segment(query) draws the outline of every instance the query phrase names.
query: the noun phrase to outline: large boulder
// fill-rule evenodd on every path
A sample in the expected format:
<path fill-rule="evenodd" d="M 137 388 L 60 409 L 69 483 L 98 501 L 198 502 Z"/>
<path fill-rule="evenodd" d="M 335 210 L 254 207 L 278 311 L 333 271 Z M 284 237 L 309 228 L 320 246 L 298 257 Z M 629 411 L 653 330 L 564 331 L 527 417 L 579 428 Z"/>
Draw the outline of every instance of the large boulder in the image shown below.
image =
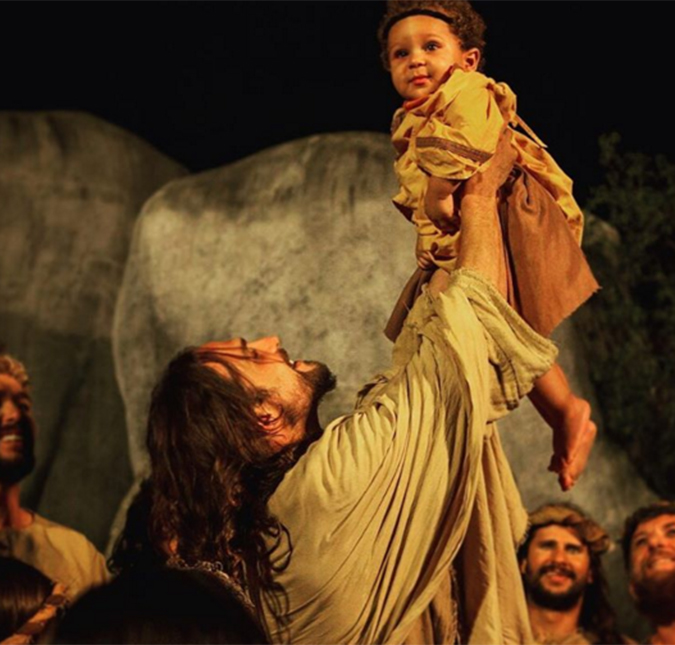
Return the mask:
<path fill-rule="evenodd" d="M 116 369 L 126 409 L 134 473 L 140 477 L 146 471 L 145 424 L 151 388 L 170 358 L 182 347 L 216 339 L 279 334 L 293 358 L 317 358 L 329 364 L 338 375 L 339 387 L 322 408 L 325 422 L 350 410 L 359 386 L 389 363 L 391 346 L 381 333 L 398 293 L 414 267 L 414 230 L 392 207 L 389 200 L 396 191 L 391 147 L 387 136 L 368 132 L 313 136 L 264 151 L 232 165 L 171 182 L 150 199 L 139 218 L 116 313 L 114 336 Z M 550 456 L 551 433 L 527 401 L 500 425 L 505 446 L 528 508 L 555 498 L 577 502 L 616 533 L 623 516 L 651 496 L 621 453 L 600 437 L 587 474 L 570 495 L 560 493 L 554 476 L 545 470 Z M 561 361 L 577 390 L 594 399 L 569 321 L 555 335 L 562 345 Z M 618 589 L 624 586 L 619 567 L 613 567 L 611 582 Z"/>
<path fill-rule="evenodd" d="M 315 136 L 269 149 L 232 165 L 171 182 L 152 197 L 139 217 L 115 318 L 114 345 L 118 379 L 125 403 L 134 470 L 139 475 L 146 468 L 145 425 L 150 390 L 162 368 L 180 348 L 210 340 L 278 334 L 293 357 L 325 360 L 338 375 L 340 387 L 326 402 L 322 416 L 328 420 L 350 409 L 358 386 L 386 363 L 392 346 L 381 333 L 400 288 L 414 268 L 414 230 L 390 205 L 389 197 L 395 193 L 391 150 L 385 136 L 366 133 Z"/>
<path fill-rule="evenodd" d="M 4 242 L 0 262 L 0 343 L 26 364 L 32 383 L 35 412 L 39 428 L 36 471 L 23 485 L 24 503 L 53 520 L 79 529 L 100 547 L 105 545 L 111 520 L 132 479 L 122 403 L 115 380 L 110 342 L 112 317 L 136 217 L 146 199 L 168 181 L 186 173 L 183 168 L 128 132 L 85 113 L 51 112 L 0 112 L 0 238 Z"/>

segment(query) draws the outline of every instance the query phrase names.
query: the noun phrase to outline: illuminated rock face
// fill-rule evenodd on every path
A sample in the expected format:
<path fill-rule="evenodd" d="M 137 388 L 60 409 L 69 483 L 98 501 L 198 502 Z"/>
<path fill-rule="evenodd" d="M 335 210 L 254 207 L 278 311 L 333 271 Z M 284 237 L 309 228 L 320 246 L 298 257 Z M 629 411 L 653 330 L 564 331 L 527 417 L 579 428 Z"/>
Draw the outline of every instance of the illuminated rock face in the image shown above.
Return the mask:
<path fill-rule="evenodd" d="M 110 342 L 112 317 L 136 217 L 144 201 L 167 181 L 186 173 L 181 167 L 129 133 L 84 113 L 4 113 L 0 113 L 0 236 L 0 343 L 26 364 L 31 377 L 35 410 L 39 428 L 36 446 L 38 467 L 22 488 L 25 503 L 51 519 L 80 529 L 100 546 L 105 544 L 111 519 L 131 480 L 122 402 L 115 381 Z"/>
<path fill-rule="evenodd" d="M 310 137 L 267 150 L 235 164 L 171 182 L 149 200 L 140 216 L 115 317 L 114 342 L 117 375 L 125 403 L 133 467 L 138 477 L 146 470 L 145 426 L 150 389 L 171 357 L 182 347 L 216 339 L 278 334 L 293 358 L 320 359 L 338 374 L 339 388 L 322 406 L 324 422 L 350 410 L 358 388 L 374 374 L 387 367 L 392 347 L 381 332 L 402 285 L 414 268 L 414 230 L 389 203 L 396 190 L 389 139 L 384 134 L 348 133 Z M 528 508 L 553 499 L 566 499 L 582 505 L 616 534 L 625 514 L 651 497 L 621 453 L 600 439 L 587 474 L 570 495 L 560 493 L 554 476 L 546 471 L 550 454 L 551 434 L 526 399 L 522 408 L 500 423 L 501 435 Z M 583 356 L 575 355 L 574 328 L 567 322 L 555 336 L 562 345 L 561 361 L 576 389 L 589 395 Z M 616 552 L 610 561 L 612 588 L 619 596 L 624 587 Z M 628 615 L 626 598 L 620 598 L 621 605 Z"/>
<path fill-rule="evenodd" d="M 149 393 L 160 371 L 180 348 L 216 339 L 279 335 L 292 357 L 326 361 L 338 376 L 340 387 L 324 404 L 322 418 L 327 421 L 351 409 L 357 389 L 373 374 L 387 365 L 392 345 L 381 333 L 400 289 L 415 267 L 413 227 L 391 206 L 390 198 L 396 190 L 392 168 L 393 154 L 387 136 L 369 133 L 314 136 L 267 150 L 235 164 L 175 181 L 164 187 L 146 205 L 140 217 L 117 310 L 114 334 L 118 376 L 126 407 L 134 467 L 139 474 L 145 465 L 144 433 Z"/>

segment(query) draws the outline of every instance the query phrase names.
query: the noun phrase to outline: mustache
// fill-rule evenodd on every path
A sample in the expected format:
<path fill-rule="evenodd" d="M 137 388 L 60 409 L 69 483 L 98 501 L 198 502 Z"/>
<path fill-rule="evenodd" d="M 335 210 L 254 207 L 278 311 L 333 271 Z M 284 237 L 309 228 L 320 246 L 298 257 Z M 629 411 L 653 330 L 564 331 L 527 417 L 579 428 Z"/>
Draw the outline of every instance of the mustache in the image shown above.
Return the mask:
<path fill-rule="evenodd" d="M 569 578 L 574 582 L 577 578 L 575 573 L 572 569 L 565 565 L 557 563 L 553 563 L 542 566 L 538 573 L 537 578 L 539 580 L 545 575 L 549 573 L 555 573 L 559 575 L 565 576 Z"/>

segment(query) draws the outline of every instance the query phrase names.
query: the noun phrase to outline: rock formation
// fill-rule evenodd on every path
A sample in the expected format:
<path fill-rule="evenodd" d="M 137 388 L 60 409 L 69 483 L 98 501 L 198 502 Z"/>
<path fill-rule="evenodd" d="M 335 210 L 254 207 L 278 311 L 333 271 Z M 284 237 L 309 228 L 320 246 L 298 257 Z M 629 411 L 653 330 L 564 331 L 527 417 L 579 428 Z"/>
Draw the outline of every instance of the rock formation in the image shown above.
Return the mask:
<path fill-rule="evenodd" d="M 117 506 L 131 481 L 123 408 L 115 380 L 110 343 L 112 317 L 136 217 L 144 201 L 164 183 L 185 173 L 184 169 L 130 133 L 87 114 L 62 112 L 0 112 L 0 240 L 0 342 L 27 366 L 32 382 L 35 412 L 39 428 L 36 471 L 23 485 L 24 503 L 50 518 L 82 531 L 102 549 Z"/>

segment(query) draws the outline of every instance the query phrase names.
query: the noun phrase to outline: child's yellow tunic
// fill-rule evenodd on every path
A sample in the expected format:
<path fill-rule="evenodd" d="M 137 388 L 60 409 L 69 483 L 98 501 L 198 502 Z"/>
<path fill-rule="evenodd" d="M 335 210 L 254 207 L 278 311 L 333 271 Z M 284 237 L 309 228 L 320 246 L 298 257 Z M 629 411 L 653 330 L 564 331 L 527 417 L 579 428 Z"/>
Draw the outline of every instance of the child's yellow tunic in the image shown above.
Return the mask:
<path fill-rule="evenodd" d="M 498 83 L 479 72 L 466 72 L 457 68 L 437 91 L 424 99 L 408 102 L 395 113 L 392 125 L 392 142 L 398 153 L 395 168 L 401 189 L 393 202 L 418 229 L 418 249 L 436 251 L 439 266 L 452 270 L 457 255 L 460 232 L 452 235 L 439 231 L 425 215 L 424 200 L 429 176 L 455 181 L 462 181 L 487 168 L 496 149 L 500 133 L 506 123 L 511 126 L 513 144 L 517 151 L 515 170 L 500 196 L 500 212 L 511 273 L 510 302 L 536 330 L 545 335 L 589 297 L 598 287 L 580 249 L 583 226 L 583 214 L 572 195 L 572 182 L 546 151 L 544 145 L 517 116 L 515 95 L 505 83 Z M 512 129 L 519 125 L 529 133 L 529 137 Z M 397 334 L 389 328 L 386 333 L 391 337 Z"/>

